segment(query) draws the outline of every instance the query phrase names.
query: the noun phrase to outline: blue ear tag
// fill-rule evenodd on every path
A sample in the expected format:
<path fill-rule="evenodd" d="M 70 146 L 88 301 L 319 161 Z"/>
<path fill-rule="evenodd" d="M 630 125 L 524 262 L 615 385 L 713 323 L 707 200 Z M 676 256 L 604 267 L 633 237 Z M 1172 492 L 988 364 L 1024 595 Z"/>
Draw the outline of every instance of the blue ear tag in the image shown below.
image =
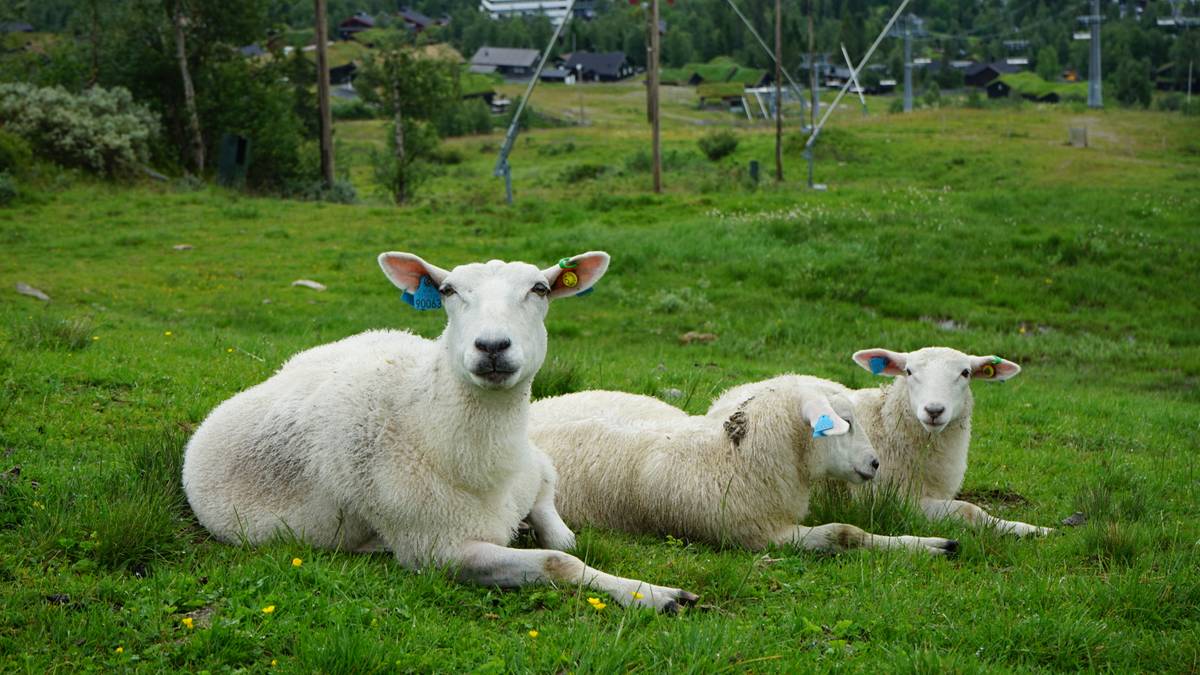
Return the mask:
<path fill-rule="evenodd" d="M 441 296 L 434 284 L 432 278 L 427 275 L 423 275 L 420 280 L 418 289 L 414 294 L 406 291 L 402 293 L 401 300 L 415 309 L 421 311 L 439 309 L 442 307 Z"/>
<path fill-rule="evenodd" d="M 877 356 L 869 358 L 869 366 L 872 374 L 877 375 L 883 372 L 889 363 L 889 359 L 881 356 Z"/>
<path fill-rule="evenodd" d="M 828 415 L 821 415 L 817 421 L 813 428 L 813 438 L 825 437 L 827 431 L 833 429 L 834 425 Z"/>
<path fill-rule="evenodd" d="M 576 294 L 574 297 L 583 297 L 589 295 L 594 292 L 595 288 L 596 287 L 592 286 L 587 289 Z"/>

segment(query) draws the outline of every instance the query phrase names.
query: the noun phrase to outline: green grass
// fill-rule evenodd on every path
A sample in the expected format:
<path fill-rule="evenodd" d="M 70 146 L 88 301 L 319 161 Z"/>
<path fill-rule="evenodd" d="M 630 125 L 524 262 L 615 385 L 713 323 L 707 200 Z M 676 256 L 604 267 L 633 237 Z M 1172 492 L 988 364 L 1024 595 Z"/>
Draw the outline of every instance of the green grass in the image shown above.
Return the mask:
<path fill-rule="evenodd" d="M 1002 76 L 1000 80 L 1009 86 L 1019 94 L 1039 98 L 1052 94 L 1057 94 L 1061 100 L 1081 102 L 1087 100 L 1087 84 L 1083 82 L 1050 82 L 1031 72 L 1019 72 Z"/>
<path fill-rule="evenodd" d="M 160 184 L 113 186 L 63 174 L 0 213 L 0 670 L 34 673 L 108 669 L 198 671 L 368 672 L 373 671 L 815 671 L 1195 670 L 1197 666 L 1200 540 L 1195 450 L 1200 440 L 1200 340 L 1198 336 L 1200 129 L 1185 118 L 1155 113 L 937 109 L 905 116 L 838 113 L 818 146 L 816 176 L 828 192 L 804 190 L 800 138 L 788 132 L 785 184 L 749 184 L 744 167 L 753 158 L 770 167 L 774 142 L 766 127 L 742 126 L 734 156 L 717 165 L 700 159 L 695 140 L 730 115 L 692 110 L 667 94 L 664 103 L 665 194 L 649 194 L 640 85 L 539 88 L 535 104 L 553 114 L 587 96 L 589 126 L 525 132 L 512 153 L 517 204 L 504 206 L 502 184 L 490 174 L 499 136 L 451 140 L 465 159 L 428 180 L 415 204 L 398 210 L 368 190 L 360 157 L 384 141 L 378 121 L 339 125 L 340 150 L 365 201 L 344 206 L 261 199 L 218 190 L 178 191 Z M 444 318 L 406 309 L 373 261 L 380 250 L 410 250 L 444 266 L 495 256 L 544 263 L 593 247 L 611 252 L 614 265 L 593 296 L 556 302 L 547 321 L 551 352 L 534 388 L 539 396 L 605 386 L 654 396 L 674 387 L 693 413 L 724 387 L 792 370 L 866 386 L 878 382 L 848 359 L 856 348 L 943 345 L 1015 359 L 1025 370 L 1005 386 L 976 386 L 975 437 L 964 490 L 998 516 L 1050 526 L 1079 509 L 1089 522 L 1048 539 L 1023 541 L 928 520 L 892 501 L 856 505 L 835 490 L 818 495 L 809 524 L 839 519 L 881 532 L 955 536 L 963 551 L 954 561 L 865 551 L 831 557 L 778 549 L 768 555 L 596 530 L 582 531 L 578 553 L 603 570 L 698 591 L 704 606 L 674 619 L 615 607 L 595 612 L 578 589 L 531 588 L 508 592 L 454 584 L 443 570 L 405 571 L 387 557 L 313 551 L 294 541 L 254 550 L 211 542 L 186 508 L 177 479 L 183 442 L 214 405 L 267 377 L 294 352 L 370 328 L 392 326 L 436 336 Z M 11 291 L 18 280 L 45 290 L 54 300 L 44 304 Z M 690 329 L 718 334 L 715 343 L 682 346 L 677 337 Z M 607 168 L 568 186 L 560 178 L 580 164 Z M 1067 128 L 1087 124 L 1090 148 L 1068 147 Z M 328 284 L 324 293 L 289 286 L 298 277 Z"/>

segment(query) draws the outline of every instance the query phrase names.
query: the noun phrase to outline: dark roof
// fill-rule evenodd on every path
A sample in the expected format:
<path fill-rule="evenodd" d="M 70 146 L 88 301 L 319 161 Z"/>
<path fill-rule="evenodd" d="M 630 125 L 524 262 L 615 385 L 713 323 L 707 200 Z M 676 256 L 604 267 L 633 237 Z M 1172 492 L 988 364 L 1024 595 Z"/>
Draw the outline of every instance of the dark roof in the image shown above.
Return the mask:
<path fill-rule="evenodd" d="M 258 44 L 251 44 L 239 48 L 239 51 L 242 56 L 253 57 L 261 56 L 267 53 L 266 51 L 261 48 Z"/>
<path fill-rule="evenodd" d="M 546 69 L 542 71 L 541 79 L 546 80 L 565 80 L 572 75 L 571 71 L 564 69 Z"/>
<path fill-rule="evenodd" d="M 592 72 L 598 75 L 618 78 L 622 76 L 622 66 L 628 65 L 624 52 L 617 51 L 602 53 L 580 52 L 572 53 L 570 58 L 562 67 L 567 70 L 576 70 L 579 66 L 584 71 Z"/>
<path fill-rule="evenodd" d="M 420 27 L 425 28 L 436 23 L 434 19 L 422 13 L 407 7 L 401 7 L 398 13 L 401 18 L 405 21 Z"/>
<path fill-rule="evenodd" d="M 499 48 L 483 46 L 479 48 L 471 60 L 471 66 L 525 67 L 532 67 L 537 61 L 540 56 L 539 50 L 527 49 Z"/>
<path fill-rule="evenodd" d="M 34 28 L 31 24 L 23 22 L 8 22 L 4 23 L 0 23 L 0 33 L 30 32 L 34 32 Z"/>
<path fill-rule="evenodd" d="M 964 73 L 968 76 L 974 76 L 989 68 L 998 73 L 1003 74 L 1014 73 L 1019 71 L 1020 67 L 1008 64 L 1002 61 L 997 62 L 985 63 L 975 63 L 965 69 Z"/>
<path fill-rule="evenodd" d="M 375 21 L 373 17 L 365 12 L 360 11 L 353 16 L 341 22 L 338 27 L 344 27 L 360 26 L 369 28 L 375 26 Z"/>

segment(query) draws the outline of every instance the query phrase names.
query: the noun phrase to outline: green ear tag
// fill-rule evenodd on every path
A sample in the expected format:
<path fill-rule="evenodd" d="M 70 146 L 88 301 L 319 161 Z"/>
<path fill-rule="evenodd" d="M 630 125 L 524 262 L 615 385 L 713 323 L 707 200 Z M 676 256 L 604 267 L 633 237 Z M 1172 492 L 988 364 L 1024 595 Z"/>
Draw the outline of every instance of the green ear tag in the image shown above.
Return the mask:
<path fill-rule="evenodd" d="M 562 269 L 574 269 L 578 267 L 579 263 L 568 258 L 564 257 L 558 261 L 558 266 Z"/>

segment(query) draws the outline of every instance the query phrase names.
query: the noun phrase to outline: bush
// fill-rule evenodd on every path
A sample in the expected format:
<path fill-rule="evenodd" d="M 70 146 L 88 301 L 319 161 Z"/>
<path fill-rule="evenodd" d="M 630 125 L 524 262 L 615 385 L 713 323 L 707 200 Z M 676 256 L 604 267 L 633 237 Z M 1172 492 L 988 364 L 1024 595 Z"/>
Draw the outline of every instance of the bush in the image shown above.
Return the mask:
<path fill-rule="evenodd" d="M 888 107 L 888 112 L 894 114 L 904 112 L 904 106 L 903 95 L 901 94 L 892 99 Z"/>
<path fill-rule="evenodd" d="M 927 88 L 923 96 L 923 101 L 927 107 L 937 107 L 941 101 L 941 95 L 940 88 L 936 82 L 931 82 Z"/>
<path fill-rule="evenodd" d="M 307 201 L 317 201 L 347 204 L 357 203 L 357 193 L 350 181 L 342 178 L 336 178 L 332 186 L 327 187 L 322 179 L 313 181 L 293 189 L 291 195 L 295 198 Z"/>
<path fill-rule="evenodd" d="M 984 100 L 978 89 L 972 88 L 966 99 L 965 105 L 967 108 L 980 109 L 984 107 Z"/>
<path fill-rule="evenodd" d="M 361 120 L 374 119 L 381 116 L 382 112 L 378 106 L 368 103 L 361 99 L 356 99 L 349 101 L 339 101 L 332 105 L 331 113 L 334 120 Z"/>
<path fill-rule="evenodd" d="M 567 183 L 572 184 L 591 179 L 596 179 L 605 173 L 608 168 L 604 165 L 589 163 L 571 165 L 565 168 L 560 176 L 561 180 Z"/>
<path fill-rule="evenodd" d="M 0 207 L 6 206 L 16 199 L 18 193 L 15 181 L 7 172 L 0 172 Z"/>
<path fill-rule="evenodd" d="M 451 107 L 443 114 L 437 116 L 434 121 L 439 135 L 443 137 L 461 136 L 477 134 L 484 134 L 492 132 L 492 117 L 489 106 L 482 99 L 473 99 L 459 102 Z"/>
<path fill-rule="evenodd" d="M 698 140 L 698 145 L 701 151 L 712 161 L 718 161 L 734 152 L 738 145 L 738 139 L 736 135 L 727 130 L 707 134 Z"/>
<path fill-rule="evenodd" d="M 439 140 L 435 130 L 430 124 L 406 118 L 404 122 L 404 162 L 399 161 L 395 153 L 395 143 L 394 124 L 389 125 L 387 134 L 388 146 L 385 152 L 373 151 L 371 155 L 375 182 L 386 191 L 397 204 L 404 203 L 412 196 L 414 189 L 430 175 L 429 158 L 437 151 Z"/>
<path fill-rule="evenodd" d="M 23 173 L 32 161 L 32 151 L 28 143 L 23 139 L 0 128 L 0 173 L 18 174 Z"/>
<path fill-rule="evenodd" d="M 158 118 L 145 107 L 135 103 L 130 93 L 122 88 L 104 89 L 96 86 L 77 96 L 60 87 L 40 88 L 24 83 L 0 84 L 0 122 L 7 130 L 27 140 L 40 155 L 65 166 L 76 166 L 111 175 L 131 172 L 143 164 L 149 155 L 150 144 L 159 131 Z"/>

